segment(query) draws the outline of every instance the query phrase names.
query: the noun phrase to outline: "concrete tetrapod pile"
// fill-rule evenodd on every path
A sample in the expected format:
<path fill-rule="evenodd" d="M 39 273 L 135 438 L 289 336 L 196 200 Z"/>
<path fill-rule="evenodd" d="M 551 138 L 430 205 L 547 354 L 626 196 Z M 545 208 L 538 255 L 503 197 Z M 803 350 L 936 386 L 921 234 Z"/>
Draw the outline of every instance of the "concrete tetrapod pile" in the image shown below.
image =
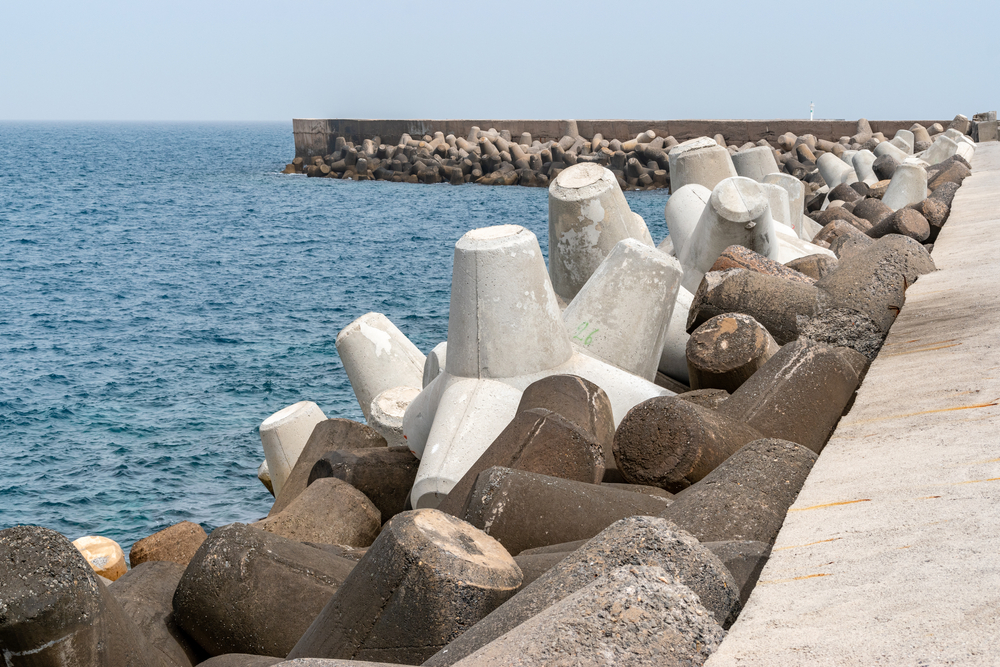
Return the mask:
<path fill-rule="evenodd" d="M 938 122 L 926 128 L 919 124 L 898 131 L 892 138 L 873 131 L 867 120 L 859 119 L 855 135 L 839 137 L 786 133 L 771 141 L 732 143 L 722 134 L 679 142 L 674 136 L 659 136 L 652 128 L 626 139 L 580 135 L 576 120 L 563 121 L 560 136 L 543 142 L 526 132 L 513 134 L 506 129 L 472 127 L 466 137 L 438 132 L 421 136 L 371 137 L 357 144 L 338 136 L 331 153 L 306 160 L 297 156 L 283 173 L 350 180 L 379 180 L 397 182 L 501 185 L 548 186 L 565 168 L 582 163 L 594 163 L 608 168 L 623 190 L 669 188 L 674 192 L 693 182 L 712 188 L 723 179 L 739 175 L 761 182 L 770 174 L 787 173 L 805 181 L 813 194 L 824 187 L 832 188 L 841 183 L 876 183 L 870 164 L 878 157 L 900 164 L 911 155 L 934 164 L 957 153 L 969 160 L 972 139 L 986 141 L 997 139 L 997 123 L 994 112 L 974 116 L 972 121 L 960 114 L 946 128 Z M 821 159 L 829 152 L 832 159 Z"/>
<path fill-rule="evenodd" d="M 456 242 L 448 340 L 424 355 L 383 315 L 367 313 L 340 332 L 338 350 L 368 424 L 324 416 L 315 403 L 301 401 L 265 419 L 261 431 L 276 497 L 268 518 L 223 526 L 206 535 L 194 523 L 172 525 L 136 543 L 130 570 L 115 581 L 97 576 L 113 559 L 117 578 L 125 559 L 99 556 L 94 538 L 78 544 L 40 527 L 0 530 L 0 649 L 8 665 L 130 665 L 234 667 L 287 665 L 701 665 L 711 655 L 751 594 L 791 504 L 860 385 L 915 281 L 936 269 L 913 216 L 942 225 L 967 168 L 958 152 L 935 165 L 897 164 L 900 194 L 921 185 L 931 193 L 894 211 L 861 180 L 830 189 L 845 203 L 819 212 L 829 250 L 795 235 L 788 202 L 804 200 L 772 172 L 754 178 L 726 175 L 713 185 L 687 184 L 667 212 L 687 233 L 658 248 L 623 200 L 617 180 L 587 162 L 567 168 L 551 186 L 550 228 L 570 241 L 553 243 L 547 268 L 534 233 L 513 224 L 472 230 Z M 396 390 L 401 427 L 378 415 L 378 397 Z M 770 162 L 758 156 L 740 165 L 746 174 L 766 171 Z M 900 133 L 891 146 L 906 151 L 912 138 Z M 775 200 L 786 209 L 780 222 L 772 212 Z M 782 239 L 796 257 L 782 261 Z"/>

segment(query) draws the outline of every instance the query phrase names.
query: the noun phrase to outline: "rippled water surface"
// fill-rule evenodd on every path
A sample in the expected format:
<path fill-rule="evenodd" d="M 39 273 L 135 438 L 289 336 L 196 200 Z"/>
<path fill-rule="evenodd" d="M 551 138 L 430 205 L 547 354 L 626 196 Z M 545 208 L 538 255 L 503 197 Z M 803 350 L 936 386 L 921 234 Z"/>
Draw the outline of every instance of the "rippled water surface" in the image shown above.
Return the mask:
<path fill-rule="evenodd" d="M 124 545 L 181 520 L 196 521 L 208 529 L 234 521 L 252 521 L 267 513 L 271 498 L 254 474 L 263 454 L 256 426 L 268 415 L 297 400 L 315 400 L 328 416 L 363 419 L 334 347 L 338 331 L 368 310 L 383 312 L 425 352 L 446 337 L 453 244 L 468 229 L 503 223 L 524 224 L 547 249 L 546 189 L 345 182 L 279 174 L 294 152 L 290 124 L 0 124 L 0 452 L 0 528 L 23 523 L 45 525 L 71 537 L 101 533 Z M 665 235 L 662 192 L 627 193 L 632 208 L 645 217 L 656 241 Z"/>

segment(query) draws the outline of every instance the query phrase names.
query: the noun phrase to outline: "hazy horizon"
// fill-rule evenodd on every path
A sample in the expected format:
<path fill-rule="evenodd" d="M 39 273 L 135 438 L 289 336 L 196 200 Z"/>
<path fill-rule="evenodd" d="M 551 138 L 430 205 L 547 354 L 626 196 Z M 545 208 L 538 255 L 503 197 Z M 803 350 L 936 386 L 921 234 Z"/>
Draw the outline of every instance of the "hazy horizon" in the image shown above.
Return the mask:
<path fill-rule="evenodd" d="M 81 5 L 60 0 L 7 6 L 0 34 L 0 121 L 286 122 L 294 118 L 455 118 L 804 119 L 815 102 L 815 119 L 944 119 L 998 108 L 990 81 L 998 63 L 991 32 L 1000 21 L 1000 5 L 979 5 L 968 20 L 928 2 L 871 4 L 853 0 L 832 7 L 785 1 L 758 5 L 730 2 L 671 5 L 649 2 L 623 4 L 510 2 L 502 6 L 458 2 L 390 3 L 359 6 L 177 1 L 168 5 L 136 5 L 117 0 Z"/>

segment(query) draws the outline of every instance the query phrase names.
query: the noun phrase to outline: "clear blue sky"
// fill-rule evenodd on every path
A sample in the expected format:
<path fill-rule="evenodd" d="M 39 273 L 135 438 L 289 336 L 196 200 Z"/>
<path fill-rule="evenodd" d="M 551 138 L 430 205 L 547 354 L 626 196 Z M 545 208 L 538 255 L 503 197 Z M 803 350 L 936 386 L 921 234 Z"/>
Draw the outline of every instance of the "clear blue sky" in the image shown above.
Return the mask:
<path fill-rule="evenodd" d="M 1000 27 L 1000 3 L 811 1 L 779 2 L 551 2 L 547 0 L 490 2 L 310 2 L 183 0 L 168 2 L 8 0 L 0 11 L 0 120 L 287 120 L 293 117 L 440 118 L 804 118 L 815 101 L 817 118 L 945 118 L 999 107 L 997 31 Z"/>

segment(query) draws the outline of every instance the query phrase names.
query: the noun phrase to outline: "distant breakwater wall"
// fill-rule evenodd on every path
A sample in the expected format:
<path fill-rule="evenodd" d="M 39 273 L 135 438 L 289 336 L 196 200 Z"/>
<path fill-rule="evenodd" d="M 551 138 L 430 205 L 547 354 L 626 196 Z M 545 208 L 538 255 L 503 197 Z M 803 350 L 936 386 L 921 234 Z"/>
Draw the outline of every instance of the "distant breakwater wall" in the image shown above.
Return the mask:
<path fill-rule="evenodd" d="M 418 119 L 292 119 L 296 157 L 305 159 L 332 154 L 337 137 L 359 144 L 365 139 L 377 136 L 386 144 L 395 144 L 404 133 L 416 137 L 440 131 L 446 135 L 467 136 L 473 126 L 485 129 L 508 130 L 514 137 L 526 132 L 539 141 L 557 140 L 567 134 L 570 120 L 520 120 L 460 119 L 440 120 Z M 720 134 L 733 143 L 757 142 L 762 139 L 773 144 L 781 134 L 788 132 L 798 135 L 812 134 L 818 139 L 837 141 L 840 137 L 854 135 L 857 131 L 857 120 L 806 120 L 784 119 L 762 120 L 638 120 L 605 119 L 575 121 L 579 134 L 588 137 L 598 134 L 609 140 L 626 141 L 647 130 L 653 130 L 657 136 L 672 136 L 679 141 Z M 900 129 L 907 129 L 916 122 L 927 128 L 937 122 L 947 126 L 950 119 L 931 120 L 869 120 L 873 132 L 892 136 Z"/>

